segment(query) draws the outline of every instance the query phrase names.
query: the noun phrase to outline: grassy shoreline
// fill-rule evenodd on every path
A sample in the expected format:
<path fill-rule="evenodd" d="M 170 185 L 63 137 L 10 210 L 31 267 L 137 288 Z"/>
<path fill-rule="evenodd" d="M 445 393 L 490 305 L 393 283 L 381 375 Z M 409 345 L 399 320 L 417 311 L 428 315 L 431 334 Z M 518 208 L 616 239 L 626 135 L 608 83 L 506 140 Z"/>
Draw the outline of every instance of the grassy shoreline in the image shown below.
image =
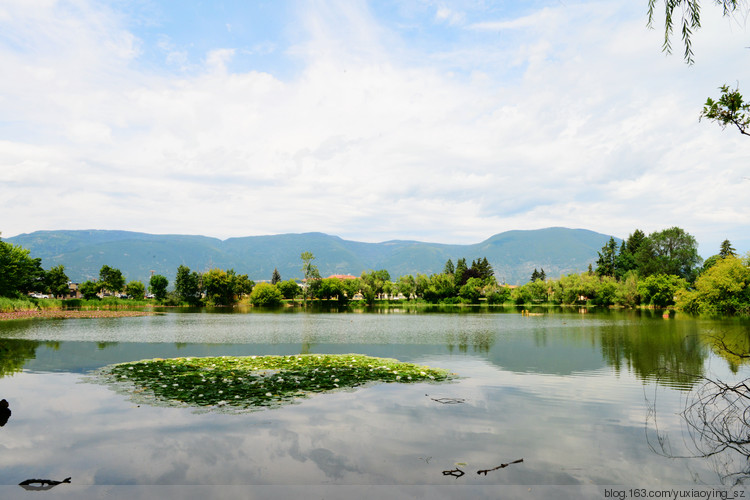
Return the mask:
<path fill-rule="evenodd" d="M 155 314 L 157 313 L 146 311 L 120 310 L 80 310 L 47 309 L 43 310 L 32 310 L 10 311 L 0 312 L 0 321 L 39 319 L 62 319 L 85 318 L 100 318 L 131 317 L 146 316 Z"/>

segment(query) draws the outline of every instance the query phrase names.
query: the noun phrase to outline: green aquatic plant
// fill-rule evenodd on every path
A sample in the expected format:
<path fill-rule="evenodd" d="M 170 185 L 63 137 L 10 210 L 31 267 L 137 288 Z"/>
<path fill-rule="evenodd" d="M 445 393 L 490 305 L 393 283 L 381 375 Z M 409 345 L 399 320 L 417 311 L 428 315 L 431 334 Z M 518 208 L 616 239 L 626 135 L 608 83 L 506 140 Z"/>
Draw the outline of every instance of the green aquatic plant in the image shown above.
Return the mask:
<path fill-rule="evenodd" d="M 356 354 L 306 354 L 289 356 L 209 357 L 193 357 L 147 360 L 111 365 L 100 370 L 97 375 L 106 382 L 126 391 L 137 401 L 158 404 L 177 404 L 204 408 L 221 407 L 236 409 L 254 409 L 283 405 L 316 393 L 356 387 L 377 382 L 394 382 L 405 383 L 445 381 L 456 376 L 445 370 L 401 362 L 394 359 L 372 357 Z"/>

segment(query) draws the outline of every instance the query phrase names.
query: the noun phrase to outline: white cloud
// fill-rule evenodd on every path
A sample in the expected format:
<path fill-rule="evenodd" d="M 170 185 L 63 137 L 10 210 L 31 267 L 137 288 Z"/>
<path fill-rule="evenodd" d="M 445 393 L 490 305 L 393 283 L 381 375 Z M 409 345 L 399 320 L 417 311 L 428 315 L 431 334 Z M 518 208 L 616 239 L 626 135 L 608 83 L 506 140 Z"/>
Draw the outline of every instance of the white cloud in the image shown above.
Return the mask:
<path fill-rule="evenodd" d="M 728 78 L 750 80 L 747 70 L 733 62 L 746 57 L 741 34 L 726 29 L 726 21 L 704 11 L 703 54 L 693 68 L 659 53 L 661 32 L 646 30 L 642 12 L 612 1 L 580 6 L 556 4 L 523 17 L 465 25 L 472 41 L 455 43 L 447 52 L 417 52 L 358 2 L 315 2 L 299 14 L 302 36 L 285 52 L 268 43 L 249 50 L 293 59 L 300 66 L 285 78 L 264 71 L 231 72 L 230 62 L 247 48 L 217 47 L 205 54 L 205 66 L 186 72 L 187 58 L 165 34 L 157 42 L 167 61 L 181 70 L 178 76 L 141 69 L 138 58 L 143 41 L 124 29 L 117 14 L 80 1 L 73 10 L 52 2 L 30 9 L 22 2 L 1 9 L 20 23 L 0 14 L 0 62 L 14 78 L 0 81 L 0 122 L 16 124 L 0 145 L 1 184 L 0 207 L 5 213 L 21 199 L 49 199 L 58 209 L 29 211 L 2 222 L 4 235 L 41 229 L 99 227 L 175 233 L 199 233 L 221 237 L 316 230 L 371 241 L 399 238 L 472 243 L 504 230 L 558 226 L 583 227 L 623 237 L 638 227 L 649 232 L 679 224 L 705 244 L 747 238 L 748 216 L 745 151 L 740 135 L 697 120 L 701 102 Z M 459 26 L 455 12 L 438 7 L 436 19 Z M 495 39 L 492 30 L 508 34 Z"/>
<path fill-rule="evenodd" d="M 438 22 L 445 22 L 451 25 L 460 25 L 464 23 L 465 19 L 465 13 L 456 11 L 444 5 L 440 5 L 437 10 L 435 17 Z"/>

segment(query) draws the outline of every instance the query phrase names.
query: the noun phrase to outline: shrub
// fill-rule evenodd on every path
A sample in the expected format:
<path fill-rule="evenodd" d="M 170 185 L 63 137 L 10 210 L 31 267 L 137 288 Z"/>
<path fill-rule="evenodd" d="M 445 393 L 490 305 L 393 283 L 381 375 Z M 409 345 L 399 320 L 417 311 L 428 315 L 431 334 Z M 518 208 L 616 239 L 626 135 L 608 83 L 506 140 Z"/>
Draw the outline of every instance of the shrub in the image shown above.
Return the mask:
<path fill-rule="evenodd" d="M 250 295 L 250 301 L 252 305 L 262 307 L 271 307 L 278 306 L 281 302 L 283 297 L 282 294 L 277 287 L 268 283 L 258 283 L 253 289 Z"/>

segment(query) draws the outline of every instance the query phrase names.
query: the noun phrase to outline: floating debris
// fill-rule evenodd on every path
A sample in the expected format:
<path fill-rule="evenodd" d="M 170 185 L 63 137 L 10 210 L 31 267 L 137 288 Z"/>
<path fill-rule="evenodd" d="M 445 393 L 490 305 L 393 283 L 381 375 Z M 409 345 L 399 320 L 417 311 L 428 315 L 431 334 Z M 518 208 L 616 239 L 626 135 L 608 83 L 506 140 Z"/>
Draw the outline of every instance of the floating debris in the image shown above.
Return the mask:
<path fill-rule="evenodd" d="M 446 470 L 442 471 L 443 475 L 448 475 L 452 476 L 456 478 L 462 477 L 465 473 L 465 472 L 458 468 L 451 470 Z"/>
<path fill-rule="evenodd" d="M 28 479 L 23 481 L 18 485 L 29 491 L 45 491 L 50 489 L 60 484 L 67 483 L 67 484 L 71 483 L 71 476 L 61 481 L 52 480 L 46 479 Z"/>
<path fill-rule="evenodd" d="M 512 464 L 522 463 L 524 459 L 519 459 L 508 463 L 504 463 L 496 467 L 489 469 L 481 470 L 477 471 L 477 474 L 483 474 L 486 476 L 489 472 L 501 469 L 506 467 Z"/>

